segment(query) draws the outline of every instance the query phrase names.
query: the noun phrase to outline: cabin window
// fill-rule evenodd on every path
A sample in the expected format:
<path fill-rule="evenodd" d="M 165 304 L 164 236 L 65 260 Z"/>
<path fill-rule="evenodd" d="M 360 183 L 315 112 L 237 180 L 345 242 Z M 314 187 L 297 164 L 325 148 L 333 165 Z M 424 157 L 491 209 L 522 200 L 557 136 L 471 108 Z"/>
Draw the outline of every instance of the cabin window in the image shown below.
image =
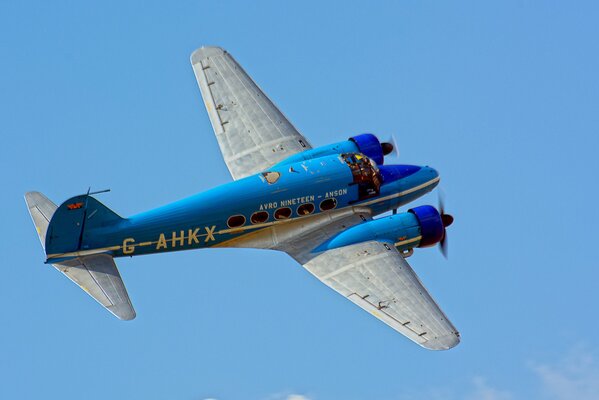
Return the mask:
<path fill-rule="evenodd" d="M 297 214 L 301 216 L 306 215 L 312 214 L 313 213 L 315 208 L 314 204 L 310 203 L 300 205 L 297 209 Z"/>
<path fill-rule="evenodd" d="M 235 215 L 230 217 L 227 221 L 227 224 L 229 228 L 235 228 L 243 226 L 246 222 L 246 218 L 242 215 Z"/>
<path fill-rule="evenodd" d="M 253 213 L 250 219 L 250 220 L 252 224 L 257 224 L 266 222 L 269 218 L 269 216 L 268 212 L 264 211 L 260 211 Z"/>
<path fill-rule="evenodd" d="M 279 172 L 264 172 L 265 173 L 261 173 L 268 184 L 273 184 L 277 182 L 281 175 Z"/>
<path fill-rule="evenodd" d="M 292 212 L 292 210 L 291 209 L 287 207 L 283 207 L 276 210 L 274 214 L 275 219 L 280 220 L 287 219 L 291 216 Z"/>
<path fill-rule="evenodd" d="M 335 198 L 330 198 L 323 200 L 320 204 L 320 209 L 323 211 L 325 211 L 333 209 L 337 206 L 337 202 Z"/>

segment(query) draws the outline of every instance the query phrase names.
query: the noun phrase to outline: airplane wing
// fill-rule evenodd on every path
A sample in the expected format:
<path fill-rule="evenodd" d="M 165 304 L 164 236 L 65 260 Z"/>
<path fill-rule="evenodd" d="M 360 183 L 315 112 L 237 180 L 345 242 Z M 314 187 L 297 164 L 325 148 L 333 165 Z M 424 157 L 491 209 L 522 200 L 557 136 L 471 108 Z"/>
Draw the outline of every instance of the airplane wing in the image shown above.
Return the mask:
<path fill-rule="evenodd" d="M 226 164 L 232 176 L 236 180 L 259 172 L 294 154 L 311 148 L 309 143 L 277 108 L 229 53 L 218 47 L 202 47 L 191 54 L 191 62 L 209 117 Z"/>
<path fill-rule="evenodd" d="M 460 341 L 458 332 L 427 291 L 407 262 L 393 245 L 375 241 L 369 241 L 326 251 L 304 263 L 304 267 L 324 283 L 385 323 L 423 347 L 433 350 L 445 350 L 456 346 Z M 303 256 L 300 262 L 305 261 Z"/>
<path fill-rule="evenodd" d="M 97 254 L 77 258 L 52 265 L 118 318 L 124 320 L 134 319 L 136 315 L 121 277 L 113 258 L 107 254 Z M 40 192 L 29 192 L 24 196 L 43 248 L 49 222 L 58 207 Z"/>

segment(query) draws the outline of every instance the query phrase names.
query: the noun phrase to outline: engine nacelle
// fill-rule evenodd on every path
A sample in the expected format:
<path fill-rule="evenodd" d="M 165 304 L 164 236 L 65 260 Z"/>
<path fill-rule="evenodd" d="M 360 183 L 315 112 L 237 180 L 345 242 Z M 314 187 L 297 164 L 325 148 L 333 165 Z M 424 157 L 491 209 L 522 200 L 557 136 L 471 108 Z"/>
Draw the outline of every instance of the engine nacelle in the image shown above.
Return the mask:
<path fill-rule="evenodd" d="M 374 135 L 370 133 L 366 133 L 351 137 L 349 140 L 355 143 L 359 150 L 359 152 L 367 156 L 373 160 L 376 164 L 381 165 L 384 163 L 384 156 L 382 147 L 381 143 L 378 138 Z"/>
<path fill-rule="evenodd" d="M 426 205 L 413 208 L 407 211 L 416 216 L 420 226 L 420 233 L 421 237 L 418 247 L 429 247 L 439 242 L 443 238 L 444 232 L 444 226 L 440 214 L 436 208 L 430 205 Z"/>
<path fill-rule="evenodd" d="M 350 228 L 340 233 L 317 248 L 316 251 L 323 251 L 363 242 L 374 240 L 392 243 L 401 251 L 408 251 L 416 247 L 427 247 L 439 242 L 443 236 L 444 227 L 439 213 L 434 207 L 426 205 L 413 208 L 407 212 L 389 216 L 365 222 Z"/>
<path fill-rule="evenodd" d="M 301 152 L 293 155 L 283 160 L 274 166 L 292 164 L 290 163 L 301 162 L 305 160 L 318 158 L 329 155 L 348 153 L 361 153 L 369 157 L 378 165 L 382 165 L 384 161 L 384 157 L 385 151 L 392 151 L 388 149 L 394 147 L 389 144 L 385 144 L 386 150 L 376 136 L 369 133 L 353 136 L 347 140 L 319 147 Z"/>

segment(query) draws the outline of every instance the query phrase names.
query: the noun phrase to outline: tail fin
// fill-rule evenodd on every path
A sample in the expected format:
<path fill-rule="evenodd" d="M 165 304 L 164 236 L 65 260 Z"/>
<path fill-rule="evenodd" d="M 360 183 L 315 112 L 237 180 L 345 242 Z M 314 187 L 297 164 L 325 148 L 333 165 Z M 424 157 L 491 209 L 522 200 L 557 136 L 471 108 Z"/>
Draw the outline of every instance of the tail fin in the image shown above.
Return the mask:
<path fill-rule="evenodd" d="M 84 250 L 89 248 L 86 238 L 86 232 L 92 229 L 111 225 L 124 220 L 122 218 L 96 199 L 88 195 L 79 195 L 69 199 L 59 206 L 54 213 L 49 223 L 45 240 L 45 249 L 47 255 L 56 255 Z"/>
<path fill-rule="evenodd" d="M 81 246 L 86 229 L 114 223 L 123 219 L 95 199 L 86 195 L 73 197 L 58 207 L 44 195 L 38 192 L 29 192 L 25 194 L 25 199 L 42 245 L 48 254 L 56 249 L 73 249 L 67 251 L 77 251 Z M 72 257 L 68 260 L 57 262 L 52 265 L 79 286 L 114 315 L 123 320 L 133 319 L 136 315 L 121 277 L 113 258 L 107 254 L 96 254 L 86 256 Z"/>

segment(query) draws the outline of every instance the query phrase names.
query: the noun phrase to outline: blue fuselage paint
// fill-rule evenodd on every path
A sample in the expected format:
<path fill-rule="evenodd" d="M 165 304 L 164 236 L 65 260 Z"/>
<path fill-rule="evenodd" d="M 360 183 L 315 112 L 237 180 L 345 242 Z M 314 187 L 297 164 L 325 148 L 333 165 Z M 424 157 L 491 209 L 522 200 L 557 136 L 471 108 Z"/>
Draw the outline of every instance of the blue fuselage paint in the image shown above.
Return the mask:
<path fill-rule="evenodd" d="M 375 240 L 388 243 L 393 246 L 397 246 L 399 250 L 403 250 L 419 246 L 421 235 L 421 228 L 418 220 L 414 214 L 410 212 L 406 212 L 381 218 L 374 220 L 365 222 L 341 232 L 329 240 L 320 245 L 315 251 L 317 252 L 329 250 L 371 240 Z"/>
<path fill-rule="evenodd" d="M 359 191 L 349 166 L 338 151 L 356 151 L 352 142 L 346 142 L 345 148 L 338 148 L 340 144 L 320 149 L 318 154 L 297 154 L 269 169 L 267 175 L 260 173 L 232 182 L 155 209 L 130 217 L 112 225 L 85 230 L 80 251 L 107 248 L 114 257 L 128 256 L 217 246 L 231 240 L 281 222 L 275 218 L 275 211 L 287 207 L 292 211 L 289 219 L 306 218 L 298 213 L 299 206 L 310 203 L 315 207 L 312 215 L 324 212 L 319 208 L 323 201 L 331 198 L 336 210 L 352 206 L 369 207 L 375 215 L 397 208 L 410 202 L 430 191 L 438 184 L 438 173 L 430 167 L 410 167 L 410 174 L 402 178 L 380 183 L 380 193 L 367 198 L 359 198 Z M 252 214 L 260 211 L 268 213 L 268 220 L 251 223 Z M 231 216 L 243 216 L 245 223 L 235 227 L 227 226 Z"/>

